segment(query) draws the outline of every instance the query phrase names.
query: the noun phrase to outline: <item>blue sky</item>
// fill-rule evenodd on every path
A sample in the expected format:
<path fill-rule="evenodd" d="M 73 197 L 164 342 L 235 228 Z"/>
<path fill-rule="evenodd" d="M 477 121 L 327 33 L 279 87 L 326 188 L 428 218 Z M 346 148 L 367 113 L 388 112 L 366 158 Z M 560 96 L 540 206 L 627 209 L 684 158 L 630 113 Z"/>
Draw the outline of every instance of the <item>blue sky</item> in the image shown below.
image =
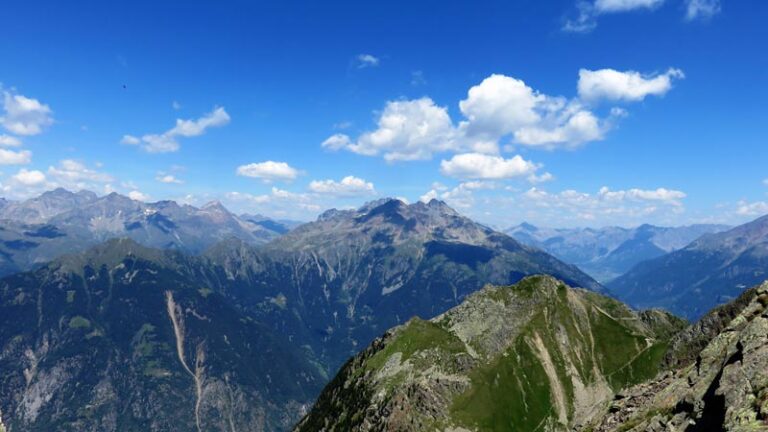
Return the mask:
<path fill-rule="evenodd" d="M 411 201 L 438 197 L 480 221 L 502 227 L 525 221 L 552 226 L 590 226 L 716 222 L 738 223 L 768 212 L 765 129 L 768 120 L 768 59 L 766 55 L 768 3 L 761 1 L 672 0 L 340 2 L 284 1 L 274 3 L 234 1 L 208 2 L 47 2 L 30 0 L 5 2 L 0 29 L 0 189 L 8 199 L 23 199 L 52 187 L 87 188 L 100 193 L 115 191 L 145 200 L 175 199 L 197 205 L 216 198 L 232 209 L 309 221 L 325 208 L 353 206 L 388 195 Z"/>

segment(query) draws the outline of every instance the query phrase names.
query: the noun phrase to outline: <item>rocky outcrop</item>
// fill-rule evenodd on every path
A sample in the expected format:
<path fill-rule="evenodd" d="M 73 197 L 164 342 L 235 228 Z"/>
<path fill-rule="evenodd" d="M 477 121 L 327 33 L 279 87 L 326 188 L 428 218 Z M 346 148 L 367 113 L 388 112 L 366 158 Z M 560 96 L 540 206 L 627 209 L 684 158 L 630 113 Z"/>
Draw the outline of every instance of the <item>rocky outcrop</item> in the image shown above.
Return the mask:
<path fill-rule="evenodd" d="M 763 431 L 768 430 L 768 283 L 747 291 L 733 304 L 713 311 L 678 337 L 672 348 L 673 365 L 684 364 L 684 368 L 662 374 L 649 382 L 629 389 L 617 396 L 606 415 L 589 427 L 594 431 Z M 695 350 L 703 343 L 703 349 Z"/>
<path fill-rule="evenodd" d="M 666 349 L 668 336 L 683 328 L 683 322 L 658 311 L 642 317 L 614 300 L 592 292 L 570 288 L 552 277 L 534 276 L 510 287 L 488 287 L 470 296 L 459 306 L 429 321 L 415 319 L 390 331 L 345 365 L 323 392 L 313 408 L 297 427 L 296 431 L 349 431 L 568 430 L 590 422 L 619 388 L 654 377 Z"/>

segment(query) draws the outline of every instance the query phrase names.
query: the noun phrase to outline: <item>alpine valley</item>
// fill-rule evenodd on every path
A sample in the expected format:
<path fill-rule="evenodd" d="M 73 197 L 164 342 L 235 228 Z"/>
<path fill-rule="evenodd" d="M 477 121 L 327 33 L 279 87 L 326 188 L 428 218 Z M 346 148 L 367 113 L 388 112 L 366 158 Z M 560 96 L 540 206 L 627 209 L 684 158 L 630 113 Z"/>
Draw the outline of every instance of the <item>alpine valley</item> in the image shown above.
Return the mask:
<path fill-rule="evenodd" d="M 169 202 L 145 204 L 114 194 L 99 198 L 87 192 L 72 194 L 61 189 L 26 202 L 5 204 L 5 230 L 31 243 L 20 261 L 34 269 L 11 275 L 0 281 L 0 355 L 2 420 L 9 431 L 86 430 L 287 430 L 298 420 L 342 363 L 391 327 L 417 316 L 430 318 L 454 307 L 486 284 L 510 284 L 532 274 L 551 274 L 573 285 L 600 292 L 605 289 L 575 267 L 463 217 L 440 201 L 407 205 L 393 198 L 372 202 L 356 210 L 332 210 L 262 246 L 255 246 L 254 232 L 264 232 L 215 204 L 198 209 Z M 54 255 L 66 247 L 84 252 L 59 256 L 43 265 L 42 251 Z"/>
<path fill-rule="evenodd" d="M 761 282 L 760 251 L 766 235 L 763 219 L 724 232 L 719 225 L 670 229 L 640 227 L 612 250 L 647 250 L 650 243 L 676 250 L 640 263 L 605 288 L 577 266 L 464 217 L 440 200 L 407 204 L 397 199 L 380 199 L 353 210 L 328 210 L 311 223 L 299 224 L 252 215 L 234 215 L 216 201 L 199 208 L 170 201 L 144 203 L 116 194 L 105 195 L 56 189 L 24 202 L 4 202 L 0 209 L 4 278 L 0 280 L 0 427 L 8 431 L 325 431 L 688 430 L 701 430 L 713 422 L 727 429 L 765 426 L 768 410 L 765 326 L 766 286 L 746 289 Z M 644 307 L 662 306 L 689 318 L 704 317 L 693 325 L 663 309 L 631 309 L 616 298 Z M 733 300 L 705 315 L 703 309 Z"/>

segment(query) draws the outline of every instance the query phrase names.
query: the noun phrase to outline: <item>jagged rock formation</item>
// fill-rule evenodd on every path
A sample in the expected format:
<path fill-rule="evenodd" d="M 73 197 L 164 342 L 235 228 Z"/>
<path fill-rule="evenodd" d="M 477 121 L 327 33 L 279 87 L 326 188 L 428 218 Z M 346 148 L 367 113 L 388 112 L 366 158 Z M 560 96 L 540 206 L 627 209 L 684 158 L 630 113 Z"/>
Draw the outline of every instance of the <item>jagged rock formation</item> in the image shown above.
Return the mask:
<path fill-rule="evenodd" d="M 629 272 L 608 283 L 608 288 L 622 300 L 636 308 L 662 307 L 680 316 L 695 320 L 717 305 L 726 303 L 738 297 L 746 288 L 760 283 L 768 277 L 768 215 L 721 233 L 705 235 L 684 248 L 661 257 L 640 263 Z"/>
<path fill-rule="evenodd" d="M 768 431 L 768 283 L 747 291 L 735 304 L 714 310 L 698 323 L 676 337 L 667 363 L 686 366 L 674 372 L 664 373 L 647 383 L 629 389 L 617 397 L 606 415 L 589 428 L 593 431 Z M 703 349 L 694 349 L 703 345 Z"/>
<path fill-rule="evenodd" d="M 429 321 L 415 319 L 388 332 L 360 354 L 349 361 L 323 392 L 313 408 L 297 427 L 296 431 L 352 431 L 567 430 L 589 422 L 618 389 L 654 377 L 666 351 L 668 337 L 682 328 L 683 322 L 660 311 L 637 314 L 616 301 L 593 292 L 570 288 L 552 277 L 534 276 L 508 287 L 488 287 L 470 296 L 459 306 Z"/>
<path fill-rule="evenodd" d="M 598 229 L 588 228 L 557 229 L 537 227 L 527 223 L 523 223 L 504 231 L 522 243 L 540 248 L 568 263 L 574 264 L 600 282 L 605 283 L 625 273 L 640 262 L 658 257 L 682 248 L 703 235 L 728 230 L 729 226 L 704 224 L 676 227 L 662 227 L 645 224 L 635 228 L 607 227 Z"/>

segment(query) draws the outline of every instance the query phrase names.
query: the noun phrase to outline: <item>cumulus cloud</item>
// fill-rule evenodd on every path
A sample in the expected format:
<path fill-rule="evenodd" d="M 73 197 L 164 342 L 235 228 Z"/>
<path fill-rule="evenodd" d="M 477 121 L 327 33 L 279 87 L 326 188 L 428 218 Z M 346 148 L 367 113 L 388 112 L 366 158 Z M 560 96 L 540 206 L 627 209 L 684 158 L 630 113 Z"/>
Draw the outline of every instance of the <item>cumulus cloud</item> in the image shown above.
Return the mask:
<path fill-rule="evenodd" d="M 341 197 L 347 197 L 371 195 L 375 194 L 375 189 L 373 183 L 369 182 L 357 177 L 351 176 L 346 176 L 339 182 L 330 179 L 324 180 L 315 180 L 309 183 L 309 190 L 316 193 L 325 194 Z"/>
<path fill-rule="evenodd" d="M 653 9 L 663 4 L 664 0 L 595 0 L 594 7 L 598 13 L 611 13 L 626 12 L 639 9 Z"/>
<path fill-rule="evenodd" d="M 502 140 L 510 140 L 507 146 L 517 145 L 553 148 L 572 148 L 588 142 L 602 140 L 618 119 L 626 115 L 624 108 L 614 107 L 602 114 L 593 111 L 589 103 L 604 99 L 620 102 L 636 102 L 649 95 L 661 95 L 670 90 L 672 80 L 684 76 L 680 70 L 672 69 L 661 75 L 645 76 L 633 71 L 621 72 L 609 69 L 597 71 L 581 70 L 578 87 L 579 97 L 570 99 L 559 96 L 550 96 L 537 91 L 521 80 L 500 74 L 493 74 L 468 90 L 467 97 L 459 102 L 459 110 L 463 117 L 456 125 L 449 115 L 447 107 L 438 105 L 428 97 L 387 102 L 379 115 L 376 129 L 362 134 L 355 139 L 337 132 L 322 143 L 322 147 L 332 151 L 345 150 L 368 156 L 382 156 L 389 162 L 431 159 L 434 154 L 451 152 L 498 154 Z"/>
<path fill-rule="evenodd" d="M 20 165 L 27 164 L 31 162 L 32 153 L 26 150 L 16 151 L 4 149 L 0 148 L 0 165 Z"/>
<path fill-rule="evenodd" d="M 378 128 L 371 132 L 364 133 L 354 142 L 345 134 L 335 134 L 323 142 L 322 146 L 331 150 L 345 149 L 358 154 L 370 156 L 382 155 L 388 161 L 396 161 L 429 159 L 433 153 L 449 150 L 455 147 L 455 130 L 446 108 L 438 106 L 429 98 L 403 101 L 391 101 L 387 103 L 378 120 Z"/>
<path fill-rule="evenodd" d="M 472 208 L 476 203 L 475 191 L 496 189 L 497 184 L 490 181 L 467 181 L 460 184 L 453 188 L 435 188 L 434 184 L 432 189 L 418 199 L 426 204 L 433 199 L 439 199 L 444 201 L 450 205 L 457 208 L 468 209 Z"/>
<path fill-rule="evenodd" d="M 124 144 L 141 146 L 142 149 L 149 153 L 159 153 L 176 152 L 181 148 L 177 138 L 184 137 L 194 137 L 202 135 L 210 128 L 224 126 L 230 122 L 230 117 L 223 107 L 217 107 L 212 111 L 197 119 L 191 120 L 177 119 L 174 127 L 163 133 L 159 134 L 146 134 L 140 137 L 141 138 L 131 135 L 124 135 L 120 142 Z"/>
<path fill-rule="evenodd" d="M 45 191 L 61 187 L 71 190 L 100 190 L 107 192 L 115 191 L 111 184 L 115 179 L 110 175 L 88 167 L 81 162 L 67 159 L 61 161 L 56 165 L 49 166 L 47 171 L 20 169 L 17 173 L 10 177 L 7 183 L 0 186 L 0 190 L 7 196 L 16 199 L 25 199 L 39 194 Z"/>
<path fill-rule="evenodd" d="M 599 191 L 598 196 L 603 199 L 617 201 L 622 201 L 627 199 L 651 201 L 662 201 L 677 206 L 682 205 L 681 200 L 686 197 L 685 193 L 680 191 L 663 188 L 658 188 L 654 190 L 647 190 L 632 188 L 634 189 L 613 191 L 606 187 L 602 187 Z"/>
<path fill-rule="evenodd" d="M 682 192 L 666 188 L 646 189 L 634 188 L 623 190 L 614 190 L 604 187 L 594 193 L 583 192 L 570 189 L 557 192 L 550 192 L 538 187 L 533 187 L 519 194 L 511 196 L 507 201 L 500 199 L 495 208 L 509 208 L 517 220 L 533 220 L 537 223 L 553 226 L 599 226 L 619 224 L 623 226 L 634 224 L 653 222 L 658 223 L 679 223 L 679 217 L 685 210 L 682 201 L 686 195 Z"/>
<path fill-rule="evenodd" d="M 742 200 L 737 203 L 737 207 L 736 212 L 739 216 L 759 216 L 763 215 L 768 214 L 768 202 L 763 201 L 751 202 L 746 201 Z"/>
<path fill-rule="evenodd" d="M 686 0 L 686 18 L 689 22 L 697 19 L 704 20 L 708 19 L 717 14 L 721 11 L 721 7 L 720 0 Z"/>
<path fill-rule="evenodd" d="M 25 186 L 36 186 L 44 184 L 46 181 L 46 177 L 44 173 L 38 170 L 31 170 L 21 169 L 18 173 L 11 177 L 13 181 Z"/>
<path fill-rule="evenodd" d="M 537 165 L 524 159 L 518 155 L 508 159 L 502 157 L 477 153 L 467 153 L 453 156 L 450 160 L 445 160 L 441 161 L 441 173 L 447 176 L 462 179 L 505 179 L 529 175 L 534 173 L 538 169 Z"/>
<path fill-rule="evenodd" d="M 128 197 L 133 200 L 145 202 L 145 201 L 149 201 L 150 198 L 149 195 L 145 194 L 138 190 L 133 190 L 128 193 Z"/>
<path fill-rule="evenodd" d="M 224 199 L 234 208 L 238 208 L 247 211 L 270 214 L 274 217 L 284 217 L 293 218 L 299 220 L 306 220 L 313 217 L 322 210 L 329 207 L 327 203 L 321 204 L 315 200 L 316 196 L 312 194 L 302 193 L 296 193 L 274 187 L 272 187 L 270 193 L 257 195 L 240 192 L 230 192 L 225 195 Z"/>
<path fill-rule="evenodd" d="M 657 9 L 664 4 L 665 0 L 581 0 L 576 3 L 576 13 L 564 22 L 562 30 L 568 32 L 584 33 L 592 31 L 596 27 L 598 17 L 602 15 L 632 12 L 642 10 L 650 11 Z M 685 0 L 685 17 L 686 21 L 705 20 L 720 12 L 721 8 L 720 0 Z"/>
<path fill-rule="evenodd" d="M 159 173 L 156 177 L 156 180 L 162 183 L 171 184 L 183 184 L 183 181 L 175 177 L 174 175 L 168 174 Z"/>
<path fill-rule="evenodd" d="M 375 67 L 380 64 L 380 59 L 370 54 L 359 54 L 356 58 L 357 67 L 363 69 L 361 68 Z"/>
<path fill-rule="evenodd" d="M 89 168 L 81 162 L 70 159 L 60 160 L 58 166 L 50 166 L 48 169 L 48 175 L 63 186 L 72 189 L 85 189 L 95 183 L 108 183 L 115 180 L 111 175 Z"/>
<path fill-rule="evenodd" d="M 53 124 L 52 111 L 48 105 L 42 103 L 36 99 L 31 98 L 18 94 L 14 94 L 8 91 L 3 91 L 3 105 L 4 113 L 0 118 L 0 124 L 7 130 L 18 135 L 38 135 L 47 127 Z"/>
<path fill-rule="evenodd" d="M 635 71 L 619 71 L 612 69 L 591 70 L 583 69 L 579 70 L 578 93 L 584 101 L 595 102 L 601 100 L 639 102 L 649 95 L 662 96 L 672 88 L 673 79 L 684 79 L 684 74 L 680 69 L 670 68 L 665 73 L 645 76 Z"/>
<path fill-rule="evenodd" d="M 237 175 L 254 178 L 259 178 L 266 182 L 277 181 L 291 181 L 296 179 L 302 173 L 284 162 L 278 162 L 269 160 L 258 163 L 252 163 L 245 165 L 239 166 L 236 171 Z"/>
<path fill-rule="evenodd" d="M 535 184 L 548 182 L 554 180 L 555 178 L 552 174 L 548 172 L 543 173 L 539 175 L 535 174 L 528 175 L 527 180 L 531 183 Z"/>
<path fill-rule="evenodd" d="M 5 147 L 17 147 L 22 145 L 21 140 L 15 137 L 8 135 L 0 134 L 0 146 Z"/>

